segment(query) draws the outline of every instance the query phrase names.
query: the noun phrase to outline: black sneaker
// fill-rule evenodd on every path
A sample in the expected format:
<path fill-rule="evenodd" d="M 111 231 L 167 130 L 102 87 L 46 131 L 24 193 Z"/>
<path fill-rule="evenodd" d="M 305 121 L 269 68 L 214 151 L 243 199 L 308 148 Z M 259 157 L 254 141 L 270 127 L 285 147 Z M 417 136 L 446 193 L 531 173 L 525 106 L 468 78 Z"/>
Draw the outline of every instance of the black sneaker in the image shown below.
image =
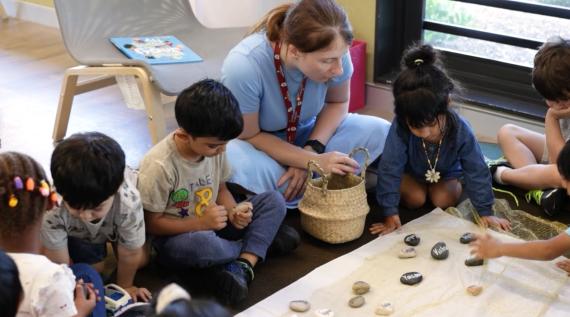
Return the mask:
<path fill-rule="evenodd" d="M 532 190 L 526 193 L 525 197 L 527 201 L 534 200 L 543 210 L 548 216 L 552 217 L 556 215 L 562 211 L 567 195 L 565 189 L 559 188 L 554 189 L 544 190 Z"/>
<path fill-rule="evenodd" d="M 246 299 L 248 295 L 248 285 L 253 279 L 253 270 L 245 263 L 236 260 L 223 265 L 215 274 L 215 285 L 216 289 L 215 291 L 218 298 L 224 303 L 234 305 Z"/>
<path fill-rule="evenodd" d="M 492 160 L 485 157 L 485 162 L 487 165 L 491 174 L 493 182 L 495 182 L 495 174 L 498 167 L 503 166 L 507 167 L 512 168 L 512 165 L 503 157 L 497 158 L 499 159 Z"/>
<path fill-rule="evenodd" d="M 277 255 L 284 255 L 290 253 L 298 247 L 300 243 L 300 237 L 299 233 L 295 229 L 288 225 L 282 224 L 279 229 L 272 243 L 269 248 L 267 253 L 272 256 Z"/>

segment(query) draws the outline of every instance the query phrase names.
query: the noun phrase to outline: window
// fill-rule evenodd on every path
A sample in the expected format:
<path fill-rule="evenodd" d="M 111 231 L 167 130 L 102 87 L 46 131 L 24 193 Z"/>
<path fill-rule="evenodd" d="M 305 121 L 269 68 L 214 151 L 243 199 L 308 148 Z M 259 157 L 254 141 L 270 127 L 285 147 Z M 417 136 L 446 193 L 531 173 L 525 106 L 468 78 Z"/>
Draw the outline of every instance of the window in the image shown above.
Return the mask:
<path fill-rule="evenodd" d="M 533 59 L 537 49 L 544 41 L 553 36 L 560 36 L 570 39 L 570 0 L 530 0 L 524 1 L 494 0 L 407 0 L 403 1 L 377 0 L 376 42 L 375 53 L 375 81 L 390 83 L 399 69 L 399 60 L 406 47 L 420 40 L 433 45 L 442 52 L 448 72 L 466 88 L 465 98 L 481 105 L 495 107 L 534 118 L 542 118 L 546 109 L 541 98 L 531 86 L 531 72 Z"/>

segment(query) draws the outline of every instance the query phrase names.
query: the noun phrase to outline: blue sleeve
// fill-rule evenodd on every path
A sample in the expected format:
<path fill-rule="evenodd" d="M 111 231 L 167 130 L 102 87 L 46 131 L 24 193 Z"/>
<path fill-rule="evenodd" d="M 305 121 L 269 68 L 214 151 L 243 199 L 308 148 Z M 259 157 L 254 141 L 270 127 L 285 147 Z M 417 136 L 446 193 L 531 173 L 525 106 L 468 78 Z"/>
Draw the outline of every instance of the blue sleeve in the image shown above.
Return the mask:
<path fill-rule="evenodd" d="M 347 80 L 351 78 L 353 73 L 353 66 L 349 51 L 342 57 L 342 61 L 343 73 L 340 75 L 331 79 L 329 84 L 327 86 L 331 87 L 337 86 L 343 83 Z"/>
<path fill-rule="evenodd" d="M 475 137 L 468 124 L 459 118 L 459 130 L 457 135 L 459 148 L 458 152 L 464 174 L 465 188 L 467 195 L 480 216 L 489 216 L 493 215 L 492 207 L 494 202 L 494 197 L 492 189 L 492 179 L 488 168 L 484 160 L 483 154 Z"/>
<path fill-rule="evenodd" d="M 262 91 L 262 82 L 257 68 L 250 61 L 247 56 L 237 52 L 232 52 L 226 58 L 222 67 L 222 76 L 221 81 L 232 93 L 238 101 L 242 113 L 254 113 L 259 112 L 260 103 Z"/>
<path fill-rule="evenodd" d="M 402 129 L 394 117 L 385 144 L 385 150 L 382 155 L 378 168 L 378 174 L 376 190 L 376 195 L 377 201 L 383 212 L 384 216 L 389 216 L 398 214 L 398 207 L 400 200 L 400 184 L 408 159 L 408 146 L 406 136 L 407 133 Z"/>

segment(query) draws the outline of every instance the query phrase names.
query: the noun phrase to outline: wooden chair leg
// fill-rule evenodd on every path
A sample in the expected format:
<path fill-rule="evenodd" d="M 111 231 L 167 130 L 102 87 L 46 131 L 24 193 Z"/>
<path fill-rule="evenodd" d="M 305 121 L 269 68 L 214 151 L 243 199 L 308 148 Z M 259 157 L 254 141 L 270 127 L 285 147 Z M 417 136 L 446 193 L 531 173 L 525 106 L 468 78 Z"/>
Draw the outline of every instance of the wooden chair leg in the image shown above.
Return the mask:
<path fill-rule="evenodd" d="M 77 86 L 78 75 L 70 74 L 66 72 L 64 77 L 60 94 L 59 103 L 52 137 L 54 142 L 60 141 L 64 137 L 66 133 L 70 115 L 71 109 Z"/>
<path fill-rule="evenodd" d="M 1 2 L 0 3 L 0 21 L 1 21 L 8 18 L 8 16 Z"/>
<path fill-rule="evenodd" d="M 164 114 L 164 107 L 162 103 L 160 91 L 154 86 L 146 72 L 144 74 L 140 74 L 136 77 L 139 79 L 139 83 L 142 88 L 143 98 L 147 114 L 148 126 L 152 143 L 156 144 L 166 136 L 166 126 Z"/>

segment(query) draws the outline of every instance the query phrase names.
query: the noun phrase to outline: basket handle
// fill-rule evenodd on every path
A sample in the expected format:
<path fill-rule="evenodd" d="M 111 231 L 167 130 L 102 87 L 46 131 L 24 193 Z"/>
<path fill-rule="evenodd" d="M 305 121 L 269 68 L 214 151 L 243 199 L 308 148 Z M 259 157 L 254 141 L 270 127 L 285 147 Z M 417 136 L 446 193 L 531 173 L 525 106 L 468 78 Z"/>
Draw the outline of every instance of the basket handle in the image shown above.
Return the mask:
<path fill-rule="evenodd" d="M 364 147 L 357 147 L 353 149 L 349 155 L 350 158 L 353 158 L 356 153 L 360 152 L 364 152 L 365 156 L 365 160 L 363 168 L 361 168 L 361 172 L 360 175 L 361 179 L 364 179 L 366 170 L 369 165 L 370 156 L 369 153 L 368 149 Z"/>
<path fill-rule="evenodd" d="M 307 187 L 309 183 L 312 178 L 314 172 L 321 176 L 322 182 L 321 190 L 323 194 L 326 194 L 327 189 L 328 185 L 328 176 L 316 161 L 312 160 L 309 160 L 307 168 L 307 176 L 305 184 Z"/>

